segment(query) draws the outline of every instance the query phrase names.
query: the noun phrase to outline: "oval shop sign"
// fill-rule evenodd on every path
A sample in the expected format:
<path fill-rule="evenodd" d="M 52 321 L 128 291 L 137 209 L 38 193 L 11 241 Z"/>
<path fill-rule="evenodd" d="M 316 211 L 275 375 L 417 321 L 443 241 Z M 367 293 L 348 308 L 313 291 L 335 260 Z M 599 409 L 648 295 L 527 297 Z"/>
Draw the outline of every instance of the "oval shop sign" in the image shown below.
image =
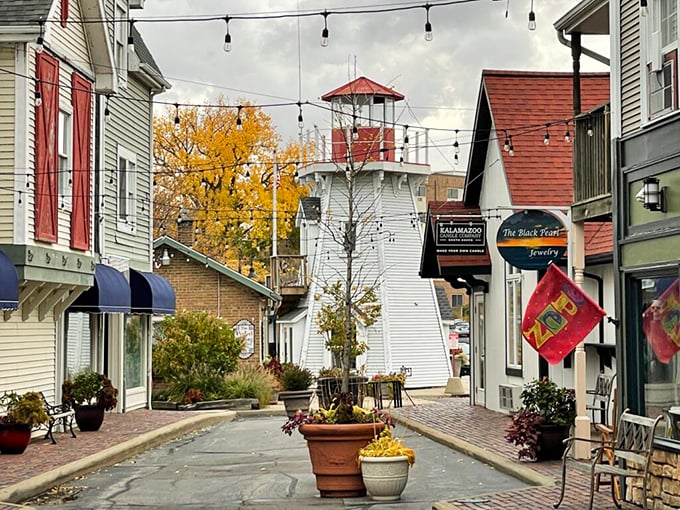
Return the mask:
<path fill-rule="evenodd" d="M 534 270 L 546 268 L 551 262 L 561 260 L 567 248 L 567 230 L 560 220 L 550 213 L 538 210 L 526 210 L 512 215 L 503 221 L 498 230 L 496 239 L 497 247 L 501 255 L 507 262 L 520 269 Z"/>

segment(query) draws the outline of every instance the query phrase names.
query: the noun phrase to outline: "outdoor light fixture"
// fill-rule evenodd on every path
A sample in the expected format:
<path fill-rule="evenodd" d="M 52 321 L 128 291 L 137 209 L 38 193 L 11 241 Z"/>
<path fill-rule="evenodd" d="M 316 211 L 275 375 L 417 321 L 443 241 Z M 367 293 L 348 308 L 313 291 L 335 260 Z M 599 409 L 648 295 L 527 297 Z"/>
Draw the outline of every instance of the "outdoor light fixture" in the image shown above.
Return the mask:
<path fill-rule="evenodd" d="M 327 25 L 327 18 L 329 13 L 325 10 L 322 14 L 324 18 L 324 26 L 322 30 L 321 39 L 320 43 L 322 47 L 327 47 L 328 45 L 329 31 Z"/>
<path fill-rule="evenodd" d="M 44 49 L 44 22 L 41 20 L 39 23 L 40 31 L 39 35 L 36 41 L 36 52 L 41 53 Z"/>
<path fill-rule="evenodd" d="M 224 43 L 223 50 L 226 52 L 230 52 L 232 48 L 232 41 L 230 32 L 229 27 L 230 17 L 226 15 L 225 19 L 226 25 L 226 31 L 224 39 Z"/>
<path fill-rule="evenodd" d="M 643 198 L 643 206 L 647 209 L 651 211 L 666 212 L 666 187 L 660 187 L 660 182 L 658 178 L 652 177 L 648 177 L 643 182 L 642 196 Z"/>
<path fill-rule="evenodd" d="M 433 36 L 432 27 L 430 20 L 429 13 L 431 5 L 427 4 L 425 6 L 426 11 L 426 15 L 425 32 L 424 37 L 425 41 L 430 42 L 433 40 Z"/>
<path fill-rule="evenodd" d="M 648 5 L 647 0 L 640 0 L 640 8 L 641 16 L 646 16 L 648 11 Z"/>
<path fill-rule="evenodd" d="M 164 249 L 162 255 L 161 259 L 161 263 L 163 266 L 167 266 L 170 265 L 170 257 L 168 252 L 167 249 Z"/>
<path fill-rule="evenodd" d="M 531 2 L 531 6 L 530 11 L 528 17 L 528 28 L 531 32 L 536 30 L 536 19 L 535 14 L 533 10 L 533 0 Z"/>
<path fill-rule="evenodd" d="M 133 33 L 133 28 L 135 21 L 136 20 L 130 20 L 129 25 L 129 30 L 127 39 L 127 43 L 128 51 L 133 52 L 135 48 L 134 47 L 135 43 Z"/>

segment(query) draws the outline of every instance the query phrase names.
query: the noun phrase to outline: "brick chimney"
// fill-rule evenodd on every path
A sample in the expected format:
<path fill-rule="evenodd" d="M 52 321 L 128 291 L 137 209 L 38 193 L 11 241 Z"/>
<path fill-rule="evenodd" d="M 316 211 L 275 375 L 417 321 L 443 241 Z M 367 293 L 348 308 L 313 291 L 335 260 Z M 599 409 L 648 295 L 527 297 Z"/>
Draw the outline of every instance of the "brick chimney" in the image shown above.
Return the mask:
<path fill-rule="evenodd" d="M 186 246 L 191 247 L 193 246 L 195 239 L 194 224 L 194 220 L 190 218 L 188 211 L 185 209 L 181 209 L 178 220 L 178 241 Z"/>

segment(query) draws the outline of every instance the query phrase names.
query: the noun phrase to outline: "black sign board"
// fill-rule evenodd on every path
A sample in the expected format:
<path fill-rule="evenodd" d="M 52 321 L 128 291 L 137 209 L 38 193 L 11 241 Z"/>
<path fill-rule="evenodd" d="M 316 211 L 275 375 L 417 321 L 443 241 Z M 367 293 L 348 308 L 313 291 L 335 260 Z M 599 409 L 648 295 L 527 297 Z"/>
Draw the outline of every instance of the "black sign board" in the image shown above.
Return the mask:
<path fill-rule="evenodd" d="M 436 252 L 438 255 L 449 254 L 484 254 L 486 250 L 486 223 L 483 221 L 450 221 L 438 220 L 435 224 L 435 238 Z"/>

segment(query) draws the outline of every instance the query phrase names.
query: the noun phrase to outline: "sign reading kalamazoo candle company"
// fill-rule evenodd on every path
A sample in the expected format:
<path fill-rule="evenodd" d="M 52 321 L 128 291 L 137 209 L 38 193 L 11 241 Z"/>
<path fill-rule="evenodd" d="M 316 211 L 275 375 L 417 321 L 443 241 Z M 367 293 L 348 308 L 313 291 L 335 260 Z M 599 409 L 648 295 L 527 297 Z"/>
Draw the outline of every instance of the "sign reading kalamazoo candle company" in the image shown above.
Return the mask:
<path fill-rule="evenodd" d="M 507 262 L 520 269 L 534 270 L 546 268 L 551 262 L 561 260 L 567 248 L 567 235 L 566 228 L 558 218 L 547 212 L 536 210 L 528 210 L 513 214 L 502 222 L 497 233 L 497 247 L 501 255 Z"/>
<path fill-rule="evenodd" d="M 464 222 L 458 221 L 437 221 L 435 224 L 435 242 L 437 254 L 484 254 L 486 247 L 486 223 L 483 221 L 468 221 Z"/>

